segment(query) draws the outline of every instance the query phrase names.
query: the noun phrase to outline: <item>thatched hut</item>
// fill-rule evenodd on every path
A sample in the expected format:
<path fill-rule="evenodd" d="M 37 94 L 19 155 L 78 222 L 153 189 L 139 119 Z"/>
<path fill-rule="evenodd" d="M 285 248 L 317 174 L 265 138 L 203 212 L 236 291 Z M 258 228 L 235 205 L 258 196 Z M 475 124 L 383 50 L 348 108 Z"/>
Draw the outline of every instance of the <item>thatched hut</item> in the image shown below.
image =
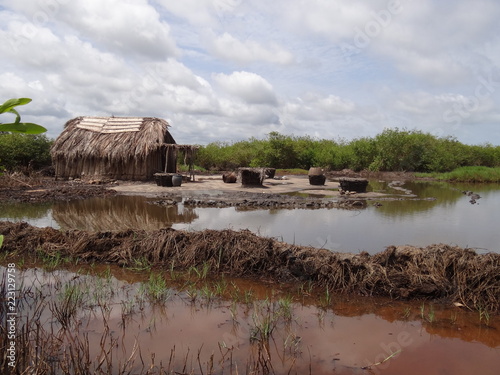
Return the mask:
<path fill-rule="evenodd" d="M 191 151 L 190 146 L 176 145 L 174 139 L 168 131 L 169 124 L 163 119 L 147 117 L 78 117 L 67 122 L 63 131 L 52 146 L 51 153 L 55 170 L 56 178 L 106 178 L 128 180 L 147 180 L 152 179 L 154 173 L 160 172 L 175 173 L 177 166 L 177 154 L 179 149 Z"/>

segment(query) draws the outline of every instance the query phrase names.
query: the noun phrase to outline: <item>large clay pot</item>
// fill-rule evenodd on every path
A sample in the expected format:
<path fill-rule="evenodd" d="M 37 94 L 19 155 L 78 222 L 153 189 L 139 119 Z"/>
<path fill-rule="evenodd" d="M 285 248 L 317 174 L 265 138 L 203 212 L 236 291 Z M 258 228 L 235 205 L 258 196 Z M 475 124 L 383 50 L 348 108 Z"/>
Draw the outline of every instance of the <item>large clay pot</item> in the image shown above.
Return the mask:
<path fill-rule="evenodd" d="M 308 176 L 310 185 L 324 185 L 326 180 L 326 177 L 323 172 L 323 169 L 318 167 L 312 167 L 309 169 Z"/>
<path fill-rule="evenodd" d="M 173 176 L 172 174 L 172 186 L 176 187 L 181 186 L 182 182 L 182 175 L 178 174 L 174 174 Z"/>
<path fill-rule="evenodd" d="M 326 180 L 326 176 L 324 175 L 310 175 L 308 176 L 310 185 L 324 185 Z"/>
<path fill-rule="evenodd" d="M 323 169 L 318 167 L 312 167 L 309 169 L 308 176 L 318 176 L 323 175 Z"/>
<path fill-rule="evenodd" d="M 224 183 L 236 183 L 237 179 L 236 173 L 232 172 L 228 174 L 223 174 L 222 178 L 223 178 Z"/>

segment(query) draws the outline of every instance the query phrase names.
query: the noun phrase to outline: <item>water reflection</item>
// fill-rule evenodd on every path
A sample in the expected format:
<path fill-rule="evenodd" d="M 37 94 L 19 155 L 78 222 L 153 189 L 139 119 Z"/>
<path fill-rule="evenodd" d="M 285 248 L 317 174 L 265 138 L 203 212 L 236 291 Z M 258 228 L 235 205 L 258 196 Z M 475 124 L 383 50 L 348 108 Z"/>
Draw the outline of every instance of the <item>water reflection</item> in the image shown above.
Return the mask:
<path fill-rule="evenodd" d="M 491 226 L 500 221 L 500 189 L 498 184 L 459 184 L 419 182 L 407 182 L 403 187 L 412 191 L 418 198 L 400 199 L 406 195 L 392 189 L 386 182 L 374 181 L 370 183 L 370 190 L 396 195 L 396 199 L 381 198 L 367 201 L 366 205 L 355 210 L 335 209 L 272 209 L 244 210 L 237 208 L 189 208 L 180 203 L 170 206 L 157 206 L 144 197 L 121 196 L 37 205 L 29 204 L 12 204 L 0 206 L 0 220 L 24 220 L 33 225 L 93 231 L 135 229 L 157 229 L 167 227 L 192 230 L 215 229 L 248 229 L 261 235 L 274 237 L 287 242 L 302 245 L 326 248 L 330 250 L 352 252 L 366 251 L 373 254 L 390 245 L 404 245 L 425 246 L 436 243 L 444 243 L 488 251 L 500 252 L 500 233 Z M 462 191 L 474 191 L 482 196 L 475 205 L 470 204 L 470 198 Z"/>
<path fill-rule="evenodd" d="M 54 223 L 52 217 L 52 203 L 48 202 L 40 203 L 6 203 L 0 202 L 0 220 L 17 221 L 27 221 L 32 225 L 41 227 L 48 226 L 57 226 L 57 223 Z"/>
<path fill-rule="evenodd" d="M 400 192 L 393 189 L 385 182 L 375 181 L 369 183 L 372 191 L 400 195 L 395 200 L 394 197 L 369 200 L 364 208 L 354 210 L 328 209 L 311 210 L 303 209 L 288 210 L 284 209 L 241 211 L 231 208 L 198 210 L 199 218 L 188 225 L 176 224 L 173 228 L 199 230 L 204 228 L 217 229 L 231 228 L 236 229 L 249 229 L 262 235 L 274 237 L 290 243 L 326 248 L 331 250 L 353 252 L 366 251 L 372 254 L 383 250 L 390 245 L 404 245 L 425 246 L 436 243 L 444 243 L 466 247 L 476 248 L 480 251 L 489 251 L 500 252 L 500 232 L 492 230 L 491 223 L 500 222 L 500 190 L 498 184 L 460 184 L 417 182 L 410 182 L 403 185 L 405 189 L 411 190 L 418 198 L 402 199 Z M 462 193 L 470 189 L 483 197 L 474 206 L 469 203 L 470 198 Z"/>
<path fill-rule="evenodd" d="M 161 206 L 149 203 L 146 198 L 134 196 L 116 196 L 108 198 L 95 198 L 66 202 L 56 202 L 53 206 L 53 217 L 62 229 L 76 229 L 90 231 L 100 231 L 133 229 L 152 230 L 168 227 L 176 223 L 189 223 L 198 218 L 197 214 L 194 209 L 177 205 Z"/>

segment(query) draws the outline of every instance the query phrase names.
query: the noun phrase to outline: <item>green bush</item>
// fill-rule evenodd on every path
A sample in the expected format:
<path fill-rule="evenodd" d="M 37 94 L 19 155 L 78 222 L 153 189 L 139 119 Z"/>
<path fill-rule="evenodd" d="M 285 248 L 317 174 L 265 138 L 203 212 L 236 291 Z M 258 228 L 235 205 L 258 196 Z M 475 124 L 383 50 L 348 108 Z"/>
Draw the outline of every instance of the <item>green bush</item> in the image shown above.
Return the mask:
<path fill-rule="evenodd" d="M 372 162 L 368 167 L 371 170 L 396 171 L 422 171 L 427 170 L 433 150 L 433 141 L 436 139 L 431 135 L 416 131 L 400 130 L 396 128 L 394 129 L 386 129 L 380 134 L 375 137 L 372 143 L 372 147 L 374 151 Z"/>
<path fill-rule="evenodd" d="M 36 169 L 46 166 L 51 165 L 50 148 L 53 142 L 44 135 L 34 135 L 15 133 L 0 133 L 0 158 L 2 166 L 9 170 L 25 169 L 29 167 Z"/>
<path fill-rule="evenodd" d="M 341 170 L 347 168 L 355 170 L 433 172 L 445 172 L 464 166 L 500 166 L 500 147 L 487 144 L 476 146 L 462 144 L 452 137 L 438 137 L 419 131 L 394 128 L 386 130 L 372 138 L 364 137 L 350 141 L 342 140 L 317 140 L 308 136 L 296 137 L 273 132 L 264 139 L 251 138 L 250 140 L 233 143 L 212 143 L 200 149 L 195 163 L 207 169 L 218 170 L 230 170 L 240 167 L 269 167 L 289 169 L 295 168 L 308 169 L 313 166 L 317 166 L 333 170 Z"/>

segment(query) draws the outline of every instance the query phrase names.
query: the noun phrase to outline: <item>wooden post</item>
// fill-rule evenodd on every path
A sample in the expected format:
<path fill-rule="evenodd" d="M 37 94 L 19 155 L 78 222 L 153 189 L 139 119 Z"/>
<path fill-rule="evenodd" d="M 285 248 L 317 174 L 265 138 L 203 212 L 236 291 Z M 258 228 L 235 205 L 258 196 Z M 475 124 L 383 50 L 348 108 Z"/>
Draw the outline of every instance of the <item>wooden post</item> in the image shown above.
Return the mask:
<path fill-rule="evenodd" d="M 165 163 L 164 173 L 168 172 L 167 171 L 169 155 L 168 156 L 169 152 L 169 147 L 167 144 L 166 148 Z"/>

